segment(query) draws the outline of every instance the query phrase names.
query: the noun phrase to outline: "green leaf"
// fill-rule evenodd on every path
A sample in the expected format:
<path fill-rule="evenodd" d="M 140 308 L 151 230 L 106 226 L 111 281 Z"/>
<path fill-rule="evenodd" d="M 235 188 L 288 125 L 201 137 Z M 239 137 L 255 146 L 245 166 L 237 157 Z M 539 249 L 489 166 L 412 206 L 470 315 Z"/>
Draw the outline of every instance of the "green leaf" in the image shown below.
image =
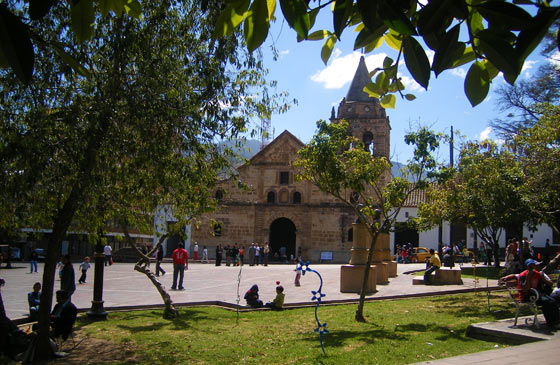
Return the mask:
<path fill-rule="evenodd" d="M 98 0 L 98 4 L 100 12 L 102 15 L 103 16 L 107 16 L 111 10 L 112 8 L 112 4 L 113 0 Z"/>
<path fill-rule="evenodd" d="M 374 50 L 379 47 L 383 44 L 383 39 L 384 38 L 380 37 L 375 40 L 371 42 L 365 46 L 364 51 L 366 53 L 368 53 Z"/>
<path fill-rule="evenodd" d="M 462 57 L 457 60 L 452 64 L 451 68 L 455 68 L 471 62 L 476 59 L 476 55 L 473 50 L 472 47 L 467 47 L 464 52 L 462 56 Z"/>
<path fill-rule="evenodd" d="M 308 35 L 307 40 L 321 40 L 326 38 L 333 34 L 326 30 L 318 30 Z"/>
<path fill-rule="evenodd" d="M 333 35 L 326 39 L 326 40 L 321 50 L 321 58 L 326 66 L 331 55 L 337 40 L 335 35 Z"/>
<path fill-rule="evenodd" d="M 490 30 L 485 30 L 478 33 L 478 37 L 480 42 L 480 47 L 490 62 L 505 74 L 513 75 L 517 76 L 521 69 L 518 56 L 512 46 L 502 37 L 500 37 Z"/>
<path fill-rule="evenodd" d="M 383 14 L 384 22 L 390 29 L 392 29 L 402 35 L 415 35 L 417 34 L 414 26 L 411 22 L 409 18 L 405 15 L 396 2 L 389 3 L 385 1 L 381 1 L 379 10 L 380 14 Z"/>
<path fill-rule="evenodd" d="M 268 35 L 269 24 L 268 17 L 268 9 L 267 0 L 255 0 L 251 5 L 247 16 L 244 23 L 244 34 L 248 49 L 251 53 L 262 44 Z"/>
<path fill-rule="evenodd" d="M 142 14 L 142 10 L 141 5 L 138 1 L 139 0 L 125 0 L 124 7 L 126 14 L 130 16 L 135 18 L 139 18 Z"/>
<path fill-rule="evenodd" d="M 48 12 L 52 6 L 55 2 L 55 0 L 29 0 L 29 15 L 31 20 L 39 20 L 43 18 Z"/>
<path fill-rule="evenodd" d="M 335 33 L 340 40 L 341 35 L 347 24 L 346 24 L 352 12 L 353 0 L 336 0 L 334 4 L 333 17 L 333 24 Z"/>
<path fill-rule="evenodd" d="M 54 41 L 50 44 L 54 50 L 63 60 L 67 64 L 76 72 L 82 76 L 87 77 L 91 76 L 90 72 L 84 67 L 71 55 L 64 50 L 64 46 L 58 42 Z"/>
<path fill-rule="evenodd" d="M 370 96 L 374 97 L 379 98 L 381 94 L 384 94 L 384 90 L 381 89 L 376 83 L 370 82 L 364 87 L 363 91 L 367 93 Z"/>
<path fill-rule="evenodd" d="M 453 4 L 455 0 L 431 0 L 417 13 L 418 19 L 418 30 L 421 35 L 432 33 L 438 34 L 444 32 L 451 23 L 453 19 L 451 14 Z"/>
<path fill-rule="evenodd" d="M 430 77 L 430 64 L 424 50 L 418 41 L 413 36 L 408 36 L 403 41 L 403 48 L 405 61 L 407 68 L 415 80 L 427 90 Z"/>
<path fill-rule="evenodd" d="M 93 1 L 91 0 L 80 0 L 76 1 L 71 1 L 71 26 L 74 33 L 76 37 L 79 42 L 84 42 L 92 37 L 93 33 L 93 27 L 95 12 L 94 14 Z"/>
<path fill-rule="evenodd" d="M 415 100 L 416 98 L 416 96 L 412 94 L 405 94 L 405 98 L 409 101 Z"/>
<path fill-rule="evenodd" d="M 464 90 L 466 95 L 470 102 L 473 107 L 477 105 L 483 101 L 486 97 L 489 91 L 490 82 L 488 73 L 484 65 L 480 62 L 476 60 L 471 66 L 466 76 L 464 84 Z"/>
<path fill-rule="evenodd" d="M 479 43 L 478 38 L 476 38 L 477 33 L 484 29 L 484 25 L 483 23 L 484 19 L 481 14 L 477 11 L 476 12 L 476 8 L 473 8 L 470 15 L 469 22 L 470 30 L 473 35 L 475 35 L 474 39 L 472 39 L 473 43 L 475 47 L 478 47 Z"/>
<path fill-rule="evenodd" d="M 374 31 L 370 31 L 370 29 L 366 27 L 360 30 L 360 31 L 354 42 L 354 50 L 372 45 L 379 44 L 383 42 L 382 35 L 386 32 L 388 28 L 382 22 Z"/>
<path fill-rule="evenodd" d="M 525 29 L 532 19 L 530 14 L 521 8 L 513 4 L 507 2 L 493 1 L 487 1 L 476 6 L 476 8 L 489 23 L 498 27 L 513 30 L 520 30 Z"/>
<path fill-rule="evenodd" d="M 232 34 L 236 28 L 240 25 L 245 18 L 250 4 L 250 0 L 238 0 L 232 2 L 228 4 L 224 10 L 219 15 L 214 28 L 213 37 L 216 38 L 222 37 L 228 34 Z"/>
<path fill-rule="evenodd" d="M 383 108 L 387 109 L 388 108 L 395 109 L 396 97 L 394 94 L 389 94 L 384 96 L 383 96 L 381 100 L 380 99 L 380 104 Z"/>
<path fill-rule="evenodd" d="M 284 17 L 288 23 L 297 33 L 301 38 L 305 39 L 307 36 L 310 29 L 310 20 L 309 16 L 307 12 L 307 3 L 303 0 L 280 0 L 281 9 L 283 13 Z"/>
<path fill-rule="evenodd" d="M 19 80 L 24 84 L 28 84 L 33 74 L 34 64 L 34 52 L 29 33 L 27 27 L 21 22 L 19 18 L 14 15 L 4 6 L 0 6 L 0 43 L 3 54 L 9 65 Z"/>
<path fill-rule="evenodd" d="M 493 80 L 499 73 L 499 71 L 492 63 L 487 60 L 483 60 L 482 62 L 487 71 L 489 76 L 489 80 Z"/>
<path fill-rule="evenodd" d="M 357 0 L 358 7 L 363 23 L 368 29 L 370 32 L 374 32 L 374 30 L 378 28 L 384 22 L 378 17 L 377 6 L 377 1 L 365 0 Z"/>
<path fill-rule="evenodd" d="M 390 32 L 386 34 L 383 37 L 387 45 L 395 50 L 400 51 L 401 45 L 402 42 L 396 36 Z"/>
<path fill-rule="evenodd" d="M 441 42 L 434 56 L 432 67 L 432 69 L 437 76 L 443 71 L 451 67 L 457 60 L 461 58 L 464 53 L 465 45 L 463 42 L 458 42 L 458 38 L 460 30 L 460 25 L 458 24 L 446 33 Z"/>
<path fill-rule="evenodd" d="M 532 20 L 527 28 L 523 30 L 519 33 L 517 42 L 515 46 L 516 51 L 519 55 L 521 65 L 527 57 L 532 53 L 534 49 L 538 46 L 550 27 L 560 15 L 560 8 L 540 8 L 536 16 Z"/>
<path fill-rule="evenodd" d="M 1 47 L 0 49 L 0 68 L 6 68 L 10 67 L 9 62 L 7 58 L 2 49 Z"/>

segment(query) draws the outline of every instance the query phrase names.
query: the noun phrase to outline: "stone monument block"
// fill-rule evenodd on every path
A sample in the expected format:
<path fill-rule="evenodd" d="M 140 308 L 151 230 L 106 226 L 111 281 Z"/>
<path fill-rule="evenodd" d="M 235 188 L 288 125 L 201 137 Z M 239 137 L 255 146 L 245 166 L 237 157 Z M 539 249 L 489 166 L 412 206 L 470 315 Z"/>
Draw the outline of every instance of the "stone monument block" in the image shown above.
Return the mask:
<path fill-rule="evenodd" d="M 362 285 L 365 267 L 365 265 L 341 265 L 340 287 L 340 291 L 344 293 L 360 293 Z M 376 266 L 371 266 L 368 278 L 367 292 L 372 293 L 376 291 L 377 274 L 377 270 Z"/>

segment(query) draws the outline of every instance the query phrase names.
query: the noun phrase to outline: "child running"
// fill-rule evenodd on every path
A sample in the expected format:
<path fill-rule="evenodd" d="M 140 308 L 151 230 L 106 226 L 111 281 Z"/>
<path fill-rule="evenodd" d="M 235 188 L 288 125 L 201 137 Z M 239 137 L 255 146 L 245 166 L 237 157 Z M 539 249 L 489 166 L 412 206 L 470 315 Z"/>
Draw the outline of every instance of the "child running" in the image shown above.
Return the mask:
<path fill-rule="evenodd" d="M 84 259 L 84 260 L 79 266 L 80 269 L 82 273 L 80 278 L 78 282 L 80 283 L 78 284 L 84 284 L 86 283 L 86 279 L 87 271 L 91 266 L 89 262 L 90 262 L 90 258 L 86 256 Z"/>

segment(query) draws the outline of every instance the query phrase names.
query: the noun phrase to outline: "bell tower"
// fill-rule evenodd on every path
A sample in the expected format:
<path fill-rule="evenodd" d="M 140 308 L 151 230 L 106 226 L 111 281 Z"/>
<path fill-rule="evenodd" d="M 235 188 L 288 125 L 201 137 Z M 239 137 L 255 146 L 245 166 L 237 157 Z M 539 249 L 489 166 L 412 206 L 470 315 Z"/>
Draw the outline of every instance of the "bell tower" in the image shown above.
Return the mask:
<path fill-rule="evenodd" d="M 369 73 L 366 65 L 364 56 L 362 56 L 347 94 L 340 103 L 336 115 L 334 108 L 331 113 L 331 122 L 336 123 L 343 119 L 347 121 L 349 125 L 349 133 L 364 142 L 368 150 L 375 156 L 381 156 L 389 158 L 390 148 L 390 122 L 384 110 L 380 105 L 378 99 L 369 96 L 363 89 L 370 81 Z"/>

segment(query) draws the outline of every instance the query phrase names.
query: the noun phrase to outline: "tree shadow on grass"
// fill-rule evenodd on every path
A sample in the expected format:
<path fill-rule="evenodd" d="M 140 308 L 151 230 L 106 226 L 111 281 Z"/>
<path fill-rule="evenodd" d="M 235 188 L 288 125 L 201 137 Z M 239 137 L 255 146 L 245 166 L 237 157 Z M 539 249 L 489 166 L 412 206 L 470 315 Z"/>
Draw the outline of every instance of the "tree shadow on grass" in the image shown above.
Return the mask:
<path fill-rule="evenodd" d="M 332 347 L 342 347 L 348 344 L 350 340 L 363 342 L 369 344 L 375 344 L 377 339 L 389 339 L 397 341 L 407 341 L 410 335 L 403 333 L 398 333 L 380 326 L 378 326 L 379 328 L 374 329 L 357 331 L 339 330 L 338 329 L 323 335 L 323 342 L 325 346 Z M 303 339 L 303 340 L 311 343 L 319 341 L 319 334 L 310 329 L 311 335 Z"/>
<path fill-rule="evenodd" d="M 131 333 L 138 333 L 156 331 L 167 327 L 171 327 L 182 330 L 191 327 L 191 323 L 195 321 L 205 320 L 209 319 L 206 312 L 199 310 L 190 308 L 187 310 L 183 309 L 179 310 L 179 316 L 171 320 L 161 321 L 163 313 L 163 310 L 157 310 L 137 312 L 137 311 L 126 312 L 126 314 L 118 319 L 118 321 L 125 322 L 129 322 L 130 324 L 123 323 L 116 325 L 116 327 L 130 332 Z M 76 324 L 76 328 L 82 328 L 95 321 L 87 317 L 80 317 Z M 147 326 L 146 322 L 153 320 L 155 321 Z"/>
<path fill-rule="evenodd" d="M 485 317 L 490 316 L 495 320 L 505 319 L 514 316 L 513 306 L 509 304 L 508 299 L 504 302 L 502 296 L 491 294 L 488 298 L 486 292 L 481 292 L 480 295 L 483 295 L 478 302 L 468 301 L 463 297 L 447 296 L 435 297 L 431 300 L 435 303 L 445 306 L 439 310 L 445 311 L 449 315 L 455 316 L 459 318 L 470 317 Z M 488 301 L 489 300 L 490 304 L 488 307 Z"/>
<path fill-rule="evenodd" d="M 481 267 L 475 267 L 477 268 L 469 267 L 463 267 L 461 270 L 462 275 L 475 276 L 475 272 L 477 278 L 485 280 L 487 278 L 491 280 L 497 280 L 503 276 L 505 268 L 501 267 L 498 268 L 494 267 L 488 267 L 485 266 Z"/>

